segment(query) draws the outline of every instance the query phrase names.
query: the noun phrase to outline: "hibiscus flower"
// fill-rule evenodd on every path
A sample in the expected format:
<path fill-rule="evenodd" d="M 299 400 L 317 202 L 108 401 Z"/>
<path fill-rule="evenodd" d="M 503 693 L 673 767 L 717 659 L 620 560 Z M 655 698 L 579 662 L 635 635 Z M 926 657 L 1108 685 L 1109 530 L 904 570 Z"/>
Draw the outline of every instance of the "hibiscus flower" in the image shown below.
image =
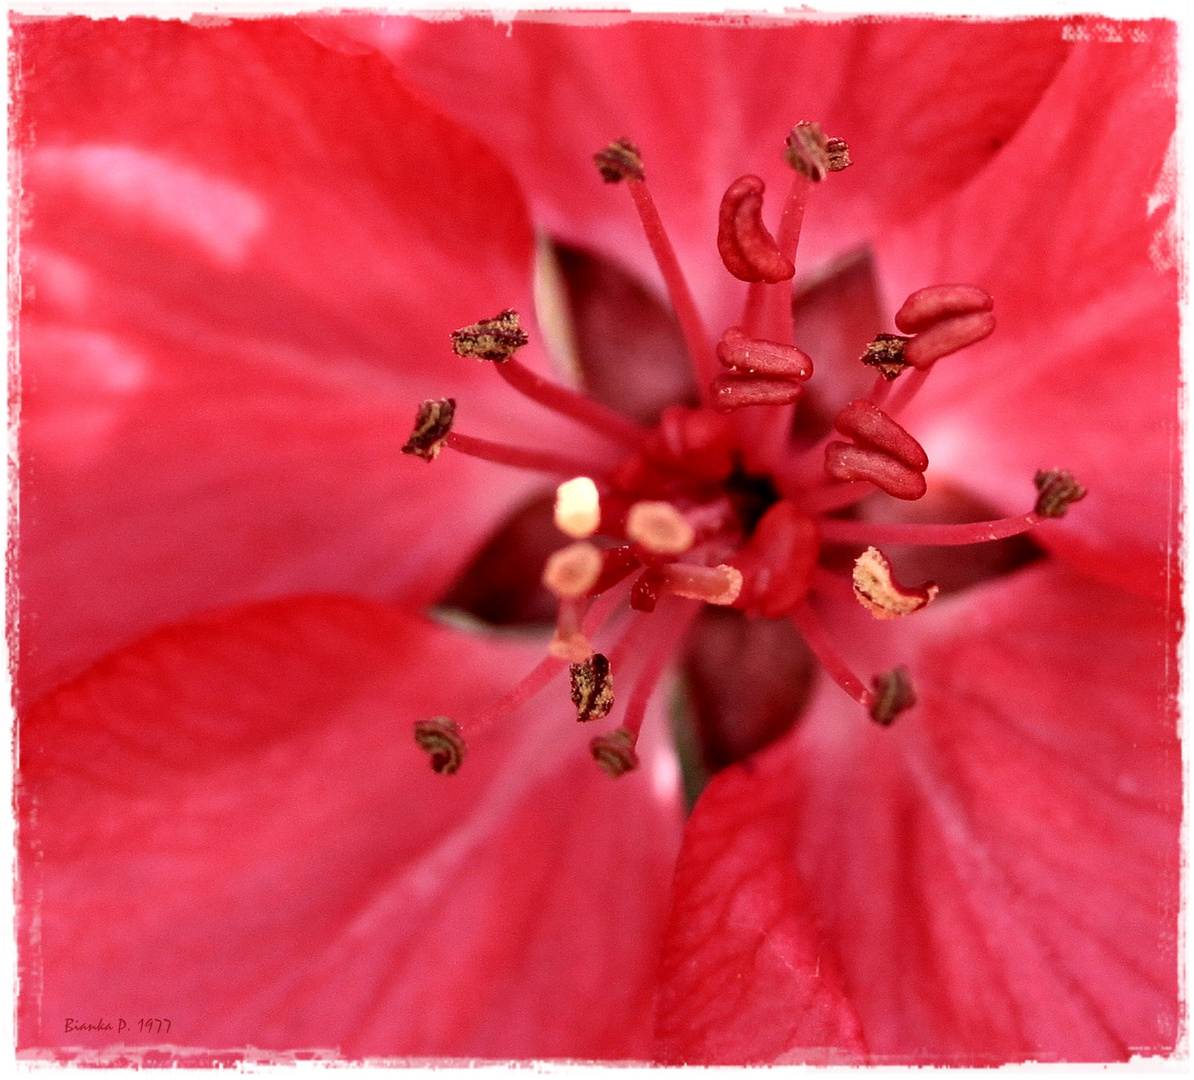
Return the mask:
<path fill-rule="evenodd" d="M 22 229 L 19 641 L 22 1048 L 59 1055 L 117 1046 L 195 1061 L 245 1047 L 391 1057 L 559 1057 L 701 1062 L 1110 1060 L 1173 1049 L 1178 1025 L 1176 942 L 1180 761 L 1174 732 L 1176 295 L 1164 160 L 1173 129 L 1172 28 L 1166 24 L 861 22 L 742 28 L 713 25 L 422 25 L 361 19 L 204 25 L 24 20 L 16 29 Z M 861 592 L 890 619 L 882 625 L 855 601 L 828 552 L 933 538 L 930 525 L 832 513 L 844 485 L 869 482 L 956 516 L 962 505 L 1013 519 L 1035 505 L 1035 526 L 1070 468 L 1089 495 L 1022 549 L 934 598 L 888 581 L 885 555 L 864 556 Z M 572 462 L 602 482 L 603 514 L 628 491 L 613 547 L 562 511 L 577 541 L 544 574 L 560 600 L 556 642 L 429 620 L 427 605 L 508 583 L 529 557 L 515 525 Z M 533 312 L 534 221 L 559 244 L 589 398 L 558 388 Z M 715 775 L 684 823 L 660 680 L 687 630 L 694 700 Z M 707 616 L 695 598 L 793 618 L 825 668 L 797 722 L 784 666 L 791 622 Z M 911 293 L 897 320 L 913 365 L 886 395 L 856 358 Z M 784 405 L 654 411 L 686 388 L 664 356 L 684 340 L 706 399 L 733 407 L 772 393 Z M 996 298 L 996 334 L 935 364 L 925 350 L 968 319 L 990 332 L 986 293 Z M 786 164 L 817 172 L 838 150 L 800 120 L 845 139 L 858 165 L 813 184 Z M 677 503 L 652 471 L 669 451 L 691 494 L 698 476 L 714 494 Z M 633 570 L 635 614 L 619 614 L 626 584 L 585 605 L 600 573 Z M 776 242 L 760 228 L 761 186 L 768 211 L 793 187 Z M 588 651 L 609 641 L 615 706 L 602 718 L 606 673 Z M 679 298 L 680 329 L 659 323 L 651 289 Z M 577 725 L 560 678 L 571 660 L 578 708 L 602 726 Z M 799 503 L 813 444 L 821 504 Z M 659 369 L 630 387 L 618 373 L 641 356 Z M 711 527 L 688 503 L 729 509 Z M 761 712 L 784 722 L 746 731 Z"/>

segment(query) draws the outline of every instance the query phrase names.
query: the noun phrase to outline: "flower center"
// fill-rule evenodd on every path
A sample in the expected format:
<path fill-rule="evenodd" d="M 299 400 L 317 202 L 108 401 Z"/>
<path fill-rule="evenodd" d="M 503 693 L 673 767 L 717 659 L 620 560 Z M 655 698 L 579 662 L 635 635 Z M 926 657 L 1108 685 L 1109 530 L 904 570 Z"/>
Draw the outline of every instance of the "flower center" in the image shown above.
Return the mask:
<path fill-rule="evenodd" d="M 909 503 L 925 496 L 928 455 L 897 418 L 915 396 L 937 361 L 987 337 L 994 330 L 993 299 L 975 285 L 931 285 L 910 295 L 894 317 L 900 334 L 878 334 L 859 360 L 877 371 L 870 393 L 839 407 L 830 433 L 809 446 L 791 438 L 806 383 L 814 377 L 814 360 L 793 343 L 791 279 L 806 203 L 815 186 L 851 163 L 844 141 L 826 138 L 817 124 L 804 122 L 792 129 L 783 150 L 794 176 L 774 237 L 763 222 L 764 182 L 750 174 L 731 183 L 719 208 L 717 250 L 726 271 L 749 284 L 741 319 L 712 344 L 648 188 L 642 154 L 624 138 L 594 156 L 603 180 L 626 185 L 666 285 L 701 395 L 699 406 L 670 405 L 652 430 L 521 365 L 515 354 L 529 341 L 517 313 L 510 309 L 451 334 L 455 353 L 487 362 L 520 393 L 623 448 L 621 460 L 612 470 L 558 451 L 506 445 L 468 435 L 456 427 L 456 402 L 449 398 L 422 402 L 405 452 L 432 462 L 443 449 L 567 478 L 558 486 L 552 520 L 567 542 L 548 557 L 541 578 L 557 604 L 556 628 L 545 658 L 500 700 L 473 717 L 420 719 L 414 733 L 436 772 L 454 773 L 464 760 L 466 739 L 515 711 L 569 668 L 570 694 L 579 722 L 603 721 L 617 711 L 620 723 L 591 740 L 592 757 L 610 774 L 618 777 L 638 764 L 635 751 L 648 701 L 702 605 L 736 608 L 751 618 L 791 620 L 827 674 L 878 724 L 887 725 L 917 702 L 910 675 L 904 666 L 864 680 L 843 660 L 818 611 L 829 603 L 856 602 L 878 620 L 899 620 L 923 610 L 939 593 L 934 582 L 911 586 L 899 582 L 879 544 L 970 545 L 1015 536 L 1063 513 L 1086 493 L 1064 469 L 1037 472 L 1035 507 L 1019 517 L 961 524 L 884 524 L 841 516 L 875 491 Z M 866 545 L 846 577 L 824 560 L 822 544 Z"/>

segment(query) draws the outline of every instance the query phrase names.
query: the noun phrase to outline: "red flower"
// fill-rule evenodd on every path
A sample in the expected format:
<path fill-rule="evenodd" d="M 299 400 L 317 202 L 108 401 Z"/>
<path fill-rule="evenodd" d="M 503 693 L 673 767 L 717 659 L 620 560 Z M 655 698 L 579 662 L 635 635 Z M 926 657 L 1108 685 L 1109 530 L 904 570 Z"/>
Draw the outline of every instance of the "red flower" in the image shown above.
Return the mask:
<path fill-rule="evenodd" d="M 636 1058 L 677 1061 L 1115 1059 L 1172 1050 L 1177 1032 L 1176 935 L 1180 761 L 1173 725 L 1177 300 L 1163 163 L 1173 128 L 1170 25 L 859 23 L 745 29 L 641 23 L 602 29 L 517 24 L 513 37 L 478 23 L 407 28 L 387 45 L 387 22 L 241 23 L 219 28 L 70 19 L 18 25 L 19 145 L 28 224 L 22 235 L 20 598 L 22 1045 L 28 1049 L 82 1047 L 337 1049 L 345 1055 Z M 677 778 L 656 699 L 643 727 L 640 768 L 610 782 L 549 692 L 469 738 L 465 768 L 436 777 L 410 741 L 411 721 L 439 714 L 474 720 L 542 657 L 542 646 L 434 625 L 416 612 L 445 594 L 498 523 L 536 489 L 536 476 L 447 452 L 430 466 L 397 455 L 415 401 L 453 396 L 468 435 L 570 455 L 612 476 L 627 452 L 510 392 L 488 367 L 449 353 L 447 332 L 511 307 L 529 315 L 533 236 L 518 185 L 544 228 L 653 280 L 624 191 L 599 186 L 588 157 L 615 136 L 632 133 L 707 326 L 736 323 L 742 295 L 713 254 L 720 194 L 743 171 L 785 190 L 776 143 L 806 116 L 845 136 L 859 165 L 811 194 L 798 275 L 869 237 L 885 309 L 935 281 L 973 280 L 996 297 L 1000 330 L 971 351 L 941 362 L 900 421 L 930 452 L 929 480 L 1019 514 L 1035 468 L 1065 465 L 1090 489 L 1079 509 L 1035 532 L 1048 557 L 939 600 L 885 634 L 853 600 L 816 606 L 844 665 L 867 674 L 908 664 L 920 702 L 883 728 L 825 678 L 796 730 L 714 776 L 680 836 Z M 835 366 L 868 314 L 841 273 L 820 294 L 828 416 L 848 400 L 857 369 Z M 715 671 L 760 711 L 775 680 L 743 680 L 743 659 L 712 648 Z M 670 655 L 656 644 L 622 650 L 631 674 Z M 361 39 L 380 43 L 441 105 L 415 90 Z M 633 354 L 641 317 L 627 316 L 609 354 Z M 550 371 L 535 331 L 516 361 Z M 613 370 L 581 328 L 594 379 Z M 746 596 L 772 601 L 745 557 Z M 792 537 L 789 518 L 746 535 Z M 651 624 L 680 632 L 680 604 Z"/>

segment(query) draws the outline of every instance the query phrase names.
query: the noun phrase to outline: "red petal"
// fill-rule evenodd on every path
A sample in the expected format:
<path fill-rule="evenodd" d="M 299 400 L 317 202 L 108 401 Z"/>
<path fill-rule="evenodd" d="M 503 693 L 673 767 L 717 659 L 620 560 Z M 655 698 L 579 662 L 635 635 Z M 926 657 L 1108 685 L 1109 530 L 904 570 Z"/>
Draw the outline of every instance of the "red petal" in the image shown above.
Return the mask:
<path fill-rule="evenodd" d="M 625 260 L 655 278 L 625 192 L 598 182 L 590 157 L 615 137 L 628 136 L 643 150 L 648 180 L 699 299 L 721 327 L 735 320 L 727 304 L 740 302 L 741 288 L 731 284 L 714 254 L 718 204 L 727 185 L 746 170 L 763 177 L 772 196 L 764 216 L 773 222 L 792 178 L 779 153 L 794 122 L 818 119 L 830 136 L 846 138 L 857 166 L 822 183 L 814 194 L 800 247 L 806 260 L 856 245 L 876 228 L 918 212 L 970 178 L 1016 130 L 1052 77 L 1067 50 L 1055 22 L 981 23 L 906 20 L 824 23 L 807 22 L 772 28 L 655 21 L 583 26 L 573 23 L 473 20 L 424 24 L 410 37 L 385 41 L 390 22 L 377 23 L 376 39 L 422 85 L 481 135 L 501 143 L 543 223 L 555 235 Z"/>
<path fill-rule="evenodd" d="M 1181 760 L 1175 729 L 1175 621 L 1148 601 L 1108 589 L 1052 563 L 945 600 L 905 623 L 889 648 L 858 647 L 868 633 L 863 612 L 845 611 L 834 633 L 866 674 L 900 660 L 910 665 L 920 704 L 884 730 L 826 681 L 812 712 L 789 740 L 713 782 L 762 805 L 757 826 L 740 840 L 729 830 L 747 811 L 727 797 L 699 803 L 691 822 L 728 839 L 700 869 L 715 878 L 759 848 L 771 847 L 769 902 L 778 907 L 803 883 L 876 1060 L 983 1065 L 1015 1060 L 1110 1060 L 1171 1051 L 1177 1036 L 1178 1004 L 1176 941 L 1180 862 Z M 713 935 L 696 943 L 685 962 L 696 970 L 708 954 L 722 962 L 723 944 Z M 736 960 L 747 978 L 754 958 L 744 948 Z M 698 856 L 689 845 L 681 861 Z"/>
<path fill-rule="evenodd" d="M 375 56 L 345 57 L 275 19 L 203 28 L 172 22 L 63 20 L 21 23 L 16 35 L 22 73 L 19 147 L 30 224 L 22 238 L 27 298 L 22 313 L 21 514 L 22 690 L 35 692 L 154 624 L 224 602 L 324 588 L 425 602 L 439 593 L 506 509 L 539 481 L 481 463 L 445 459 L 431 468 L 398 454 L 420 399 L 457 394 L 463 429 L 522 441 L 576 438 L 541 409 L 526 406 L 487 367 L 452 355 L 449 331 L 514 305 L 530 315 L 531 230 L 513 180 L 491 153 L 394 77 L 391 65 Z"/>
<path fill-rule="evenodd" d="M 461 718 L 503 693 L 540 651 L 457 634 L 362 601 L 315 597 L 238 609 L 164 630 L 105 660 L 40 702 L 22 726 L 25 754 L 21 775 L 23 964 L 21 1042 L 27 1047 L 173 1044 L 180 1047 L 338 1048 L 344 1055 L 622 1058 L 647 1054 L 655 961 L 679 823 L 672 765 L 649 753 L 641 770 L 614 783 L 595 766 L 559 683 L 534 712 L 524 711 L 471 741 L 465 767 L 454 777 L 435 776 L 412 738 L 412 721 L 445 711 Z M 92 1023 L 101 1017 L 135 1025 L 121 1034 L 64 1032 L 65 1018 Z M 135 1029 L 137 1017 L 169 1017 L 169 1037 Z"/>
<path fill-rule="evenodd" d="M 1039 531 L 1038 540 L 1089 572 L 1127 588 L 1164 595 L 1176 538 L 1178 335 L 1177 274 L 1171 248 L 1172 175 L 1166 163 L 1174 127 L 1174 96 L 1165 74 L 1174 70 L 1172 27 L 1154 24 L 1107 24 L 1099 34 L 1120 33 L 1121 43 L 1078 46 L 1035 112 L 996 160 L 959 195 L 881 249 L 880 262 L 892 297 L 933 281 L 971 280 L 995 296 L 998 327 L 990 340 L 939 363 L 909 418 L 910 428 L 924 443 L 934 466 L 1014 512 L 1029 508 L 1034 497 L 1029 481 L 1037 468 L 1069 468 L 1091 492 L 1088 499 L 1058 524 Z"/>
<path fill-rule="evenodd" d="M 835 962 L 820 933 L 791 858 L 792 828 L 780 828 L 786 807 L 770 802 L 768 789 L 758 784 L 749 767 L 734 767 L 718 775 L 702 795 L 687 829 L 674 887 L 674 900 L 662 964 L 657 1031 L 660 1058 L 669 1064 L 738 1064 L 864 1061 L 866 1052 L 857 1017 L 844 995 Z"/>

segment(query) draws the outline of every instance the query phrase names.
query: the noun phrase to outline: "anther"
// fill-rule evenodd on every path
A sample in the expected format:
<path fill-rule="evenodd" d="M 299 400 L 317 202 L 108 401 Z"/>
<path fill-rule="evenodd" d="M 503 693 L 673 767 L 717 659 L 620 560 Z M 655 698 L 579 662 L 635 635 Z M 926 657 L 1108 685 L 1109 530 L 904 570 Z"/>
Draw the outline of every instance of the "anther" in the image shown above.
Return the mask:
<path fill-rule="evenodd" d="M 765 189 L 764 183 L 758 176 L 748 175 L 740 178 L 727 189 L 720 206 L 717 245 L 723 263 L 732 275 L 742 281 L 776 283 L 791 279 L 794 275 L 794 264 L 781 253 L 775 240 L 762 222 L 762 196 Z"/>
<path fill-rule="evenodd" d="M 803 385 L 801 381 L 730 374 L 721 374 L 711 382 L 712 405 L 720 412 L 727 412 L 750 406 L 781 406 L 791 404 L 798 400 L 802 393 Z"/>
<path fill-rule="evenodd" d="M 640 501 L 631 506 L 626 519 L 626 536 L 652 554 L 676 556 L 687 552 L 695 541 L 695 532 L 691 524 L 669 502 L 655 501 Z"/>
<path fill-rule="evenodd" d="M 911 502 L 922 497 L 928 489 L 923 474 L 884 452 L 834 440 L 826 445 L 824 473 L 832 479 L 840 481 L 868 481 L 894 497 Z"/>
<path fill-rule="evenodd" d="M 890 562 L 884 554 L 875 547 L 870 547 L 856 559 L 852 575 L 854 596 L 876 619 L 887 620 L 903 617 L 927 606 L 938 594 L 938 586 L 931 582 L 919 588 L 904 586 L 895 579 Z"/>
<path fill-rule="evenodd" d="M 528 344 L 528 337 L 521 328 L 518 313 L 512 309 L 507 309 L 494 317 L 453 331 L 451 335 L 453 350 L 457 355 L 501 363 L 509 359 L 516 350 Z"/>
<path fill-rule="evenodd" d="M 717 347 L 716 353 L 722 364 L 744 374 L 806 380 L 813 374 L 813 364 L 811 358 L 797 347 L 748 337 L 739 327 L 729 327 Z"/>
<path fill-rule="evenodd" d="M 450 775 L 458 771 L 464 760 L 466 749 L 463 737 L 457 724 L 445 715 L 418 721 L 414 724 L 414 735 L 417 745 L 428 753 L 433 771 L 439 774 Z"/>
<path fill-rule="evenodd" d="M 541 580 L 546 588 L 560 598 L 577 598 L 586 595 L 598 579 L 604 566 L 604 560 L 599 549 L 587 541 L 577 541 L 552 553 L 545 562 Z"/>
<path fill-rule="evenodd" d="M 865 446 L 882 451 L 918 472 L 924 472 L 929 463 L 926 453 L 918 442 L 900 425 L 875 405 L 863 398 L 848 403 L 835 417 L 834 424 L 836 430 Z"/>
<path fill-rule="evenodd" d="M 895 323 L 900 330 L 908 334 L 920 333 L 946 318 L 986 312 L 993 310 L 994 300 L 990 295 L 978 287 L 969 285 L 933 285 L 910 294 L 895 316 Z"/>
<path fill-rule="evenodd" d="M 905 666 L 898 666 L 893 671 L 873 677 L 872 684 L 874 689 L 873 700 L 870 707 L 870 716 L 879 724 L 885 726 L 890 725 L 897 715 L 915 705 L 917 700 L 908 670 Z"/>
<path fill-rule="evenodd" d="M 904 357 L 904 350 L 910 338 L 892 334 L 880 333 L 868 344 L 860 362 L 875 368 L 889 382 L 895 379 L 910 365 Z"/>
<path fill-rule="evenodd" d="M 455 410 L 455 399 L 448 398 L 426 400 L 419 405 L 412 433 L 405 445 L 400 449 L 403 453 L 417 456 L 430 463 L 438 456 L 451 429 Z"/>
<path fill-rule="evenodd" d="M 905 347 L 904 356 L 909 364 L 919 369 L 927 368 L 940 359 L 988 337 L 994 330 L 996 324 L 994 315 L 988 311 L 945 319 L 913 337 Z"/>
<path fill-rule="evenodd" d="M 599 652 L 579 663 L 574 663 L 570 666 L 571 698 L 576 708 L 578 721 L 586 722 L 605 717 L 613 707 L 614 701 L 612 672 L 608 658 Z"/>
<path fill-rule="evenodd" d="M 597 762 L 611 777 L 616 778 L 638 767 L 638 760 L 635 750 L 635 739 L 631 732 L 622 727 L 611 732 L 594 737 L 589 744 L 592 755 Z"/>
<path fill-rule="evenodd" d="M 1065 470 L 1038 470 L 1033 479 L 1039 493 L 1034 509 L 1037 515 L 1047 518 L 1062 518 L 1071 504 L 1085 497 L 1087 490 L 1076 482 L 1072 474 Z"/>
<path fill-rule="evenodd" d="M 717 606 L 730 606 L 738 599 L 743 583 L 743 575 L 737 568 L 723 564 L 713 567 L 684 563 L 670 563 L 655 569 L 664 591 L 686 598 L 695 599 Z"/>
<path fill-rule="evenodd" d="M 841 171 L 852 164 L 847 143 L 842 139 L 826 137 L 817 122 L 802 121 L 793 127 L 786 140 L 784 152 L 784 158 L 791 167 L 811 181 L 820 183 L 830 172 Z"/>
<path fill-rule="evenodd" d="M 602 178 L 608 183 L 615 183 L 625 179 L 632 179 L 640 182 L 646 180 L 640 151 L 629 139 L 619 138 L 594 155 L 593 159 Z"/>
<path fill-rule="evenodd" d="M 565 534 L 579 540 L 594 535 L 600 524 L 601 512 L 599 494 L 595 484 L 589 477 L 579 476 L 557 486 L 553 517 L 556 527 Z"/>

